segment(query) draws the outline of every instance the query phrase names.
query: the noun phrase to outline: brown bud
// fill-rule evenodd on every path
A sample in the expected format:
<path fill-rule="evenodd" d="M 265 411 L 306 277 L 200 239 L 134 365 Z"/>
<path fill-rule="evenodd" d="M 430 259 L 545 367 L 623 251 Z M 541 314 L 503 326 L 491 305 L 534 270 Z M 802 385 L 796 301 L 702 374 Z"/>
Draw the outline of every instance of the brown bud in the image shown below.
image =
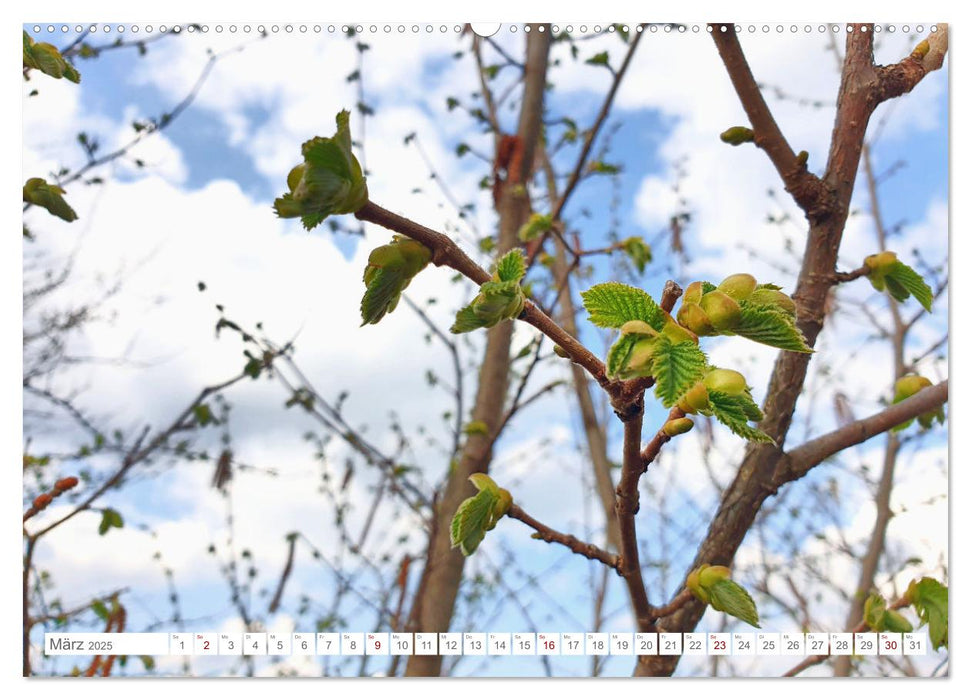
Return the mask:
<path fill-rule="evenodd" d="M 62 492 L 70 489 L 75 487 L 79 483 L 77 478 L 72 476 L 63 478 L 55 482 L 55 490 Z"/>
<path fill-rule="evenodd" d="M 33 500 L 32 504 L 34 509 L 39 511 L 44 509 L 52 502 L 53 498 L 49 493 L 45 493 L 38 496 Z"/>

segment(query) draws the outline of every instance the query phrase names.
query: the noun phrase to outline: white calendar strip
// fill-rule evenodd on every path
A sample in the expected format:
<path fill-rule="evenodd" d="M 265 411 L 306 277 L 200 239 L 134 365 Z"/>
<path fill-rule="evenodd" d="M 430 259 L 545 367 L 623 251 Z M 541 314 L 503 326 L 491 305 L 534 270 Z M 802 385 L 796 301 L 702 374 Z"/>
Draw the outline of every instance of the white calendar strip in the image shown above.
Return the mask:
<path fill-rule="evenodd" d="M 131 655 L 220 656 L 393 656 L 427 655 L 466 656 L 630 656 L 638 655 L 741 656 L 806 656 L 816 654 L 872 656 L 907 656 L 928 654 L 928 640 L 926 633 L 778 633 L 761 631 L 756 633 L 554 633 L 510 632 L 474 633 L 383 633 L 367 632 L 316 633 L 217 633 L 213 632 L 159 633 L 45 633 L 45 654 L 49 656 Z"/>

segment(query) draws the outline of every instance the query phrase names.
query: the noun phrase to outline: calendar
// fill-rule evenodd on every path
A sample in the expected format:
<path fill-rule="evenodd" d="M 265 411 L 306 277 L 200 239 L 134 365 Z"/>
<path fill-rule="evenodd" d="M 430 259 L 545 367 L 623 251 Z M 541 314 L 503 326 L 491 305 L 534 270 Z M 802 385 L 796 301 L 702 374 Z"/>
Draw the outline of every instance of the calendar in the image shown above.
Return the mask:
<path fill-rule="evenodd" d="M 951 291 L 950 216 L 966 203 L 950 140 L 966 123 L 949 74 L 953 34 L 931 6 L 853 17 L 773 18 L 717 3 L 689 13 L 593 4 L 533 21 L 488 5 L 497 22 L 475 22 L 468 7 L 379 11 L 363 2 L 336 14 L 321 6 L 301 18 L 267 5 L 263 17 L 205 17 L 173 5 L 167 17 L 87 16 L 49 9 L 21 25 L 21 157 L 7 159 L 22 183 L 22 237 L 2 259 L 23 340 L 8 366 L 22 369 L 22 435 L 23 552 L 22 676 L 35 677 L 888 677 L 949 676 L 949 399 Z"/>

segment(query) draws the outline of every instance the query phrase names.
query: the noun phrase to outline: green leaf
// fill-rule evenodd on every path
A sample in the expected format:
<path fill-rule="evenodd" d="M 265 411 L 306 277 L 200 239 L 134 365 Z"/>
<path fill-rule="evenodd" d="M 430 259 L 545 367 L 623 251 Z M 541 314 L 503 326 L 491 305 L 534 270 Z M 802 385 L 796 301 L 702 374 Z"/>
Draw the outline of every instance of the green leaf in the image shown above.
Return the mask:
<path fill-rule="evenodd" d="M 615 175 L 621 173 L 621 167 L 617 165 L 607 163 L 597 160 L 590 162 L 588 169 L 589 172 L 598 174 Z"/>
<path fill-rule="evenodd" d="M 56 79 L 64 78 L 75 83 L 80 83 L 80 74 L 62 55 L 56 47 L 47 43 L 35 43 L 25 30 L 23 33 L 23 68 L 28 69 L 36 69 Z"/>
<path fill-rule="evenodd" d="M 522 242 L 528 242 L 534 240 L 552 228 L 552 215 L 545 215 L 534 213 L 527 222 L 520 229 L 518 233 L 519 240 Z"/>
<path fill-rule="evenodd" d="M 794 318 L 775 307 L 749 304 L 745 299 L 739 302 L 741 308 L 741 315 L 737 324 L 732 330 L 734 334 L 744 337 L 752 341 L 789 351 L 807 353 L 814 352 L 808 346 L 802 333 L 795 325 Z"/>
<path fill-rule="evenodd" d="M 596 65 L 608 67 L 610 66 L 609 61 L 609 55 L 607 51 L 605 51 L 596 54 L 590 58 L 586 59 L 585 63 L 591 65 Z"/>
<path fill-rule="evenodd" d="M 706 588 L 712 608 L 737 618 L 757 628 L 760 627 L 757 609 L 753 600 L 747 591 L 742 586 L 727 578 L 716 581 L 712 586 Z"/>
<path fill-rule="evenodd" d="M 933 292 L 920 275 L 912 268 L 898 260 L 891 265 L 884 273 L 884 279 L 887 286 L 887 290 L 898 301 L 904 301 L 911 295 L 930 313 L 933 299 Z"/>
<path fill-rule="evenodd" d="M 763 415 L 757 404 L 748 395 L 730 394 L 720 391 L 708 390 L 710 408 L 704 412 L 712 415 L 734 433 L 752 442 L 759 442 L 774 443 L 773 439 L 767 434 L 755 427 L 748 425 L 748 421 L 762 421 Z"/>
<path fill-rule="evenodd" d="M 193 414 L 199 426 L 203 427 L 216 422 L 216 420 L 208 404 L 203 403 L 196 405 L 193 409 Z"/>
<path fill-rule="evenodd" d="M 107 621 L 109 617 L 109 612 L 107 608 L 101 600 L 94 600 L 91 605 L 91 609 L 97 616 L 103 620 Z"/>
<path fill-rule="evenodd" d="M 661 332 L 668 317 L 647 292 L 618 282 L 609 282 L 597 285 L 581 293 L 584 305 L 589 315 L 589 320 L 597 326 L 607 328 L 618 328 L 628 321 L 639 320 L 646 322 L 656 330 Z"/>
<path fill-rule="evenodd" d="M 301 218 L 304 227 L 309 230 L 320 224 L 328 215 L 354 213 L 367 203 L 368 197 L 366 181 L 359 163 L 352 152 L 349 125 L 350 112 L 343 110 L 336 116 L 337 130 L 332 138 L 316 137 L 302 144 L 303 162 L 295 167 L 288 176 L 287 181 L 290 191 L 275 200 L 274 209 L 280 218 Z"/>
<path fill-rule="evenodd" d="M 654 348 L 652 373 L 655 378 L 655 394 L 666 408 L 672 407 L 683 394 L 702 378 L 707 366 L 707 358 L 698 345 L 690 341 L 672 343 L 665 335 L 657 337 Z"/>
<path fill-rule="evenodd" d="M 449 331 L 456 334 L 468 332 L 484 327 L 483 322 L 474 314 L 471 305 L 461 309 L 457 314 L 455 321 Z"/>
<path fill-rule="evenodd" d="M 516 248 L 507 253 L 498 261 L 496 269 L 496 275 L 499 281 L 506 282 L 519 282 L 525 275 L 526 271 L 524 258 L 520 249 Z"/>
<path fill-rule="evenodd" d="M 492 519 L 493 509 L 499 500 L 497 492 L 490 489 L 482 489 L 478 494 L 463 501 L 457 510 L 451 522 L 450 537 L 452 547 L 459 547 L 463 555 L 468 556 L 473 554 L 483 539 Z"/>
<path fill-rule="evenodd" d="M 42 178 L 29 178 L 23 188 L 23 201 L 39 206 L 65 221 L 72 222 L 78 218 L 77 214 L 67 203 L 62 196 L 65 192 L 62 188 L 48 183 Z"/>
<path fill-rule="evenodd" d="M 639 236 L 627 238 L 622 244 L 622 248 L 629 257 L 640 274 L 643 274 L 646 265 L 652 261 L 652 254 L 651 247 Z"/>
<path fill-rule="evenodd" d="M 102 512 L 102 518 L 99 525 L 98 530 L 99 535 L 105 535 L 111 527 L 122 529 L 124 524 L 122 517 L 116 510 L 109 508 L 105 508 Z"/>
<path fill-rule="evenodd" d="M 918 581 L 913 582 L 908 589 L 908 595 L 915 610 L 923 623 L 927 623 L 931 645 L 936 650 L 942 646 L 947 647 L 949 634 L 948 629 L 948 587 L 929 577 L 924 577 Z"/>

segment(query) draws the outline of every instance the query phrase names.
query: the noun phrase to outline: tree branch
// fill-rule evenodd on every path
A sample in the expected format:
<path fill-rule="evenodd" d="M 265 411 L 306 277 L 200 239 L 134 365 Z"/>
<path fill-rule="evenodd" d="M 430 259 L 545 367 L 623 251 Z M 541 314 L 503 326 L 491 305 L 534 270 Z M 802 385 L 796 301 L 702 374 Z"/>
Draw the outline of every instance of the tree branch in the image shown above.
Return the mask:
<path fill-rule="evenodd" d="M 777 124 L 750 69 L 739 42 L 733 24 L 711 24 L 711 34 L 736 92 L 750 122 L 755 135 L 755 145 L 764 151 L 778 172 L 786 189 L 811 221 L 826 217 L 832 205 L 831 196 L 819 178 L 809 172 L 788 143 Z"/>
<path fill-rule="evenodd" d="M 513 504 L 508 511 L 507 515 L 524 523 L 536 531 L 535 538 L 540 539 L 548 543 L 559 543 L 574 552 L 589 559 L 600 561 L 612 569 L 619 570 L 619 557 L 603 550 L 594 545 L 578 540 L 575 536 L 561 533 L 543 524 L 525 512 L 520 506 Z"/>
<path fill-rule="evenodd" d="M 935 409 L 947 402 L 949 390 L 948 380 L 924 389 L 907 399 L 891 406 L 876 414 L 809 441 L 787 453 L 781 462 L 772 482 L 776 487 L 802 477 L 811 469 L 840 451 L 863 442 L 899 424 Z"/>

